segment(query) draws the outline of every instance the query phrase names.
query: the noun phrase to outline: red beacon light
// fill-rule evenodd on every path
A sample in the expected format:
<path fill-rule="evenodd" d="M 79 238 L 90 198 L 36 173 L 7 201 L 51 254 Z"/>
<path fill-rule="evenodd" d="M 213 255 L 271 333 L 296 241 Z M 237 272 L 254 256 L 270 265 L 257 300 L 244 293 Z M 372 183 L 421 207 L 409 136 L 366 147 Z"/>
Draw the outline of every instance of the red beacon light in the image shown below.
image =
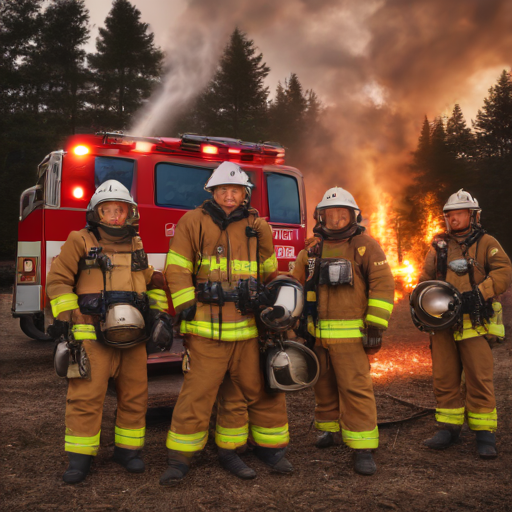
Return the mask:
<path fill-rule="evenodd" d="M 81 145 L 77 145 L 79 146 L 74 147 L 73 151 L 75 155 L 80 156 L 87 155 L 89 152 L 89 148 L 85 146 Z"/>
<path fill-rule="evenodd" d="M 228 151 L 229 154 L 238 155 L 241 153 L 241 150 L 236 148 L 229 148 Z"/>
<path fill-rule="evenodd" d="M 155 146 L 153 143 L 144 141 L 136 141 L 135 143 L 135 147 L 133 150 L 137 152 L 149 153 L 150 152 L 154 150 Z"/>
<path fill-rule="evenodd" d="M 75 199 L 83 199 L 84 195 L 84 191 L 83 187 L 79 186 L 73 187 L 72 194 Z"/>
<path fill-rule="evenodd" d="M 213 154 L 218 154 L 219 150 L 217 146 L 209 145 L 205 145 L 207 144 L 203 145 L 202 145 L 201 149 L 202 153 L 215 155 Z"/>

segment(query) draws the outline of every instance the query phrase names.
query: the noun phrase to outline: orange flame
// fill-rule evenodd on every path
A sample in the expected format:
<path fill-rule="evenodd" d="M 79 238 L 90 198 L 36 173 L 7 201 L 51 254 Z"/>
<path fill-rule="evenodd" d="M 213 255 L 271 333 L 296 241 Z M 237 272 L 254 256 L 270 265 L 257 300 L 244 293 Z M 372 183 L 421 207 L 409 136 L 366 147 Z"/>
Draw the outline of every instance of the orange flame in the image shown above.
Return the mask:
<path fill-rule="evenodd" d="M 427 248 L 435 234 L 441 231 L 442 227 L 434 195 L 428 192 L 420 201 L 419 207 L 423 213 L 419 236 L 407 242 L 407 250 L 401 247 L 401 230 L 399 217 L 393 206 L 393 199 L 388 193 L 381 193 L 374 212 L 370 216 L 370 233 L 380 244 L 386 255 L 396 283 L 395 302 L 403 298 L 405 294 L 410 294 L 417 284 Z"/>

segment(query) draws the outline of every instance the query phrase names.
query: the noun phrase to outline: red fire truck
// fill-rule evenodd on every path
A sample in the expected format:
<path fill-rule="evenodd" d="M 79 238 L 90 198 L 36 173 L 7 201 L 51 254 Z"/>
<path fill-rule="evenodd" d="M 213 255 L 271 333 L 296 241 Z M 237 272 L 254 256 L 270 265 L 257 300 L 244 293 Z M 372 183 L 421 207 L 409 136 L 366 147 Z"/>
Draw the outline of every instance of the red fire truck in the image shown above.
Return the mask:
<path fill-rule="evenodd" d="M 85 224 L 85 212 L 91 196 L 98 185 L 109 179 L 116 179 L 127 187 L 138 204 L 140 213 L 140 232 L 150 263 L 157 269 L 163 270 L 170 240 L 174 235 L 175 225 L 185 212 L 199 205 L 210 196 L 203 188 L 213 170 L 223 161 L 234 161 L 246 171 L 255 187 L 250 202 L 272 226 L 276 253 L 280 272 L 286 272 L 304 245 L 306 233 L 306 200 L 302 174 L 296 169 L 284 165 L 285 149 L 274 143 L 250 143 L 228 138 L 202 136 L 186 134 L 179 138 L 144 138 L 112 133 L 102 133 L 94 135 L 77 135 L 69 138 L 64 149 L 50 153 L 38 167 L 36 185 L 24 191 L 20 199 L 16 276 L 12 307 L 13 317 L 20 317 L 20 327 L 28 337 L 38 340 L 49 339 L 45 327 L 54 320 L 45 291 L 45 281 L 53 258 L 57 256 L 70 231 L 82 229 Z M 173 354 L 167 354 L 163 359 L 174 360 L 179 356 L 173 347 Z M 161 354 L 150 355 L 148 361 L 162 361 Z"/>

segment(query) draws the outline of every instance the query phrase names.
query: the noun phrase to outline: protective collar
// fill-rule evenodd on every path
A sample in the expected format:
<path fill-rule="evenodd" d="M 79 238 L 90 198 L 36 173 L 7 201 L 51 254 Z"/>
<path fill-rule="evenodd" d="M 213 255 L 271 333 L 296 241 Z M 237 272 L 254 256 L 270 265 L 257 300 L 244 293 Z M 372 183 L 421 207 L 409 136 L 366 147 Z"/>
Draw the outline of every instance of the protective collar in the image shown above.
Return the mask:
<path fill-rule="evenodd" d="M 250 214 L 257 214 L 257 211 L 252 208 L 248 208 L 247 205 L 241 205 L 227 216 L 224 210 L 212 199 L 208 199 L 202 205 L 203 211 L 209 215 L 217 226 L 222 230 L 225 230 L 232 223 L 249 217 Z"/>

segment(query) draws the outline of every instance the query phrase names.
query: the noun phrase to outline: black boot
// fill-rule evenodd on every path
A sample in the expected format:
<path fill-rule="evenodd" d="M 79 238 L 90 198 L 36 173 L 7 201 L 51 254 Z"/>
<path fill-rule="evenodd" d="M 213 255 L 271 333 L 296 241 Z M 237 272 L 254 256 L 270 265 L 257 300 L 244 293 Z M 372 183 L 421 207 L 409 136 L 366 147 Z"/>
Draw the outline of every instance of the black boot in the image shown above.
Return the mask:
<path fill-rule="evenodd" d="M 145 466 L 143 461 L 140 456 L 142 450 L 135 450 L 123 448 L 116 446 L 115 445 L 113 457 L 113 461 L 121 465 L 126 468 L 128 472 L 133 473 L 141 473 L 145 471 Z"/>
<path fill-rule="evenodd" d="M 372 451 L 369 449 L 355 449 L 355 455 L 354 470 L 359 474 L 369 476 L 373 475 L 377 469 L 376 465 L 373 459 Z"/>
<path fill-rule="evenodd" d="M 239 478 L 244 479 L 252 479 L 256 477 L 256 472 L 245 464 L 238 455 L 235 450 L 220 448 L 219 447 L 218 452 L 219 461 L 222 467 L 233 474 Z"/>
<path fill-rule="evenodd" d="M 496 444 L 496 440 L 495 433 L 488 431 L 477 431 L 476 434 L 477 445 L 478 451 L 480 458 L 485 459 L 495 459 L 497 456 Z"/>
<path fill-rule="evenodd" d="M 321 449 L 330 447 L 341 444 L 342 439 L 341 438 L 341 434 L 338 432 L 324 432 L 319 435 L 315 444 L 316 447 Z"/>
<path fill-rule="evenodd" d="M 461 430 L 461 426 L 451 426 L 445 425 L 442 429 L 437 432 L 433 437 L 428 439 L 424 441 L 424 445 L 432 449 L 439 450 L 443 450 L 447 448 L 457 441 L 459 437 Z"/>
<path fill-rule="evenodd" d="M 172 450 L 168 450 L 168 466 L 166 470 L 162 475 L 159 481 L 161 485 L 166 485 L 170 486 L 175 485 L 183 479 L 189 471 L 192 457 L 192 455 L 187 456 L 184 453 Z"/>
<path fill-rule="evenodd" d="M 291 473 L 293 470 L 293 466 L 285 457 L 286 448 L 273 448 L 263 447 L 258 445 L 254 450 L 254 452 L 258 458 L 268 465 L 274 470 L 281 473 Z"/>
<path fill-rule="evenodd" d="M 67 452 L 69 460 L 69 465 L 63 476 L 63 481 L 68 484 L 75 484 L 83 481 L 86 477 L 89 471 L 93 456 L 77 453 L 71 452 Z"/>

